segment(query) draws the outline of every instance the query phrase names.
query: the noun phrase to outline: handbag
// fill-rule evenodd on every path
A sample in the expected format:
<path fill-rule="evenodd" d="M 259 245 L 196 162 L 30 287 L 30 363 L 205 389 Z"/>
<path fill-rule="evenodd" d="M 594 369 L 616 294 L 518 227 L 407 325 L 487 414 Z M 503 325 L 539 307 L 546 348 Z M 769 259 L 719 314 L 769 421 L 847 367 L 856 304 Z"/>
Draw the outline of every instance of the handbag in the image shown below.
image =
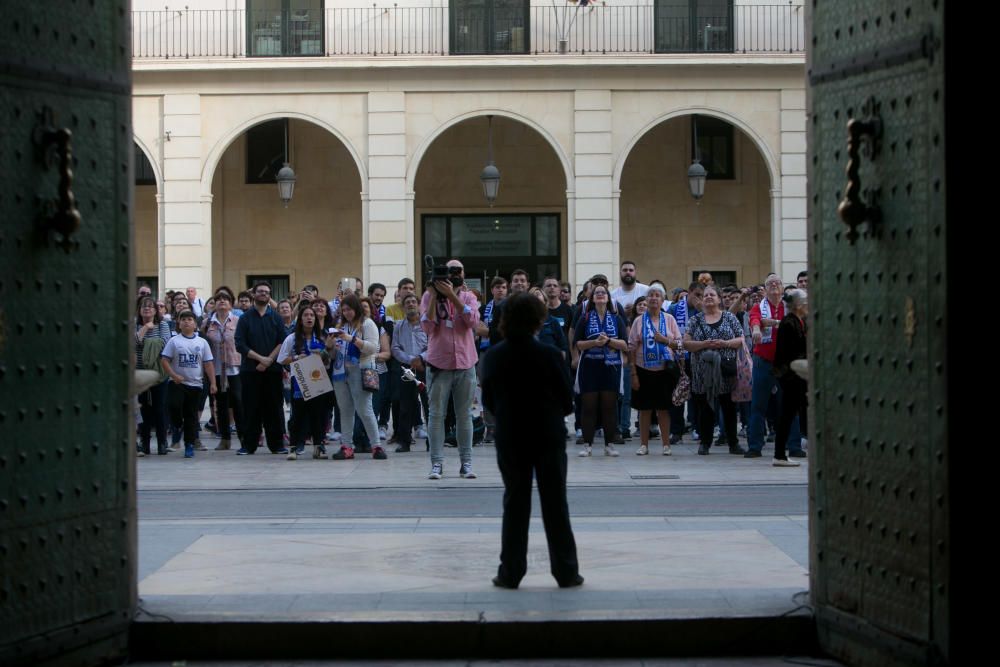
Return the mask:
<path fill-rule="evenodd" d="M 737 367 L 737 381 L 736 385 L 731 393 L 731 397 L 734 402 L 747 402 L 752 400 L 752 383 L 753 365 L 751 356 L 747 353 L 746 348 L 742 346 L 738 354 Z"/>
<path fill-rule="evenodd" d="M 362 370 L 362 388 L 366 391 L 374 393 L 379 390 L 379 379 L 377 371 L 375 369 L 367 368 Z"/>
<path fill-rule="evenodd" d="M 730 359 L 720 353 L 720 370 L 723 378 L 732 378 L 737 376 L 738 369 L 737 368 L 737 360 L 735 357 Z"/>
<path fill-rule="evenodd" d="M 672 394 L 672 401 L 675 406 L 681 406 L 690 399 L 690 379 L 685 371 L 683 355 L 677 355 L 677 366 L 679 370 L 679 378 Z"/>

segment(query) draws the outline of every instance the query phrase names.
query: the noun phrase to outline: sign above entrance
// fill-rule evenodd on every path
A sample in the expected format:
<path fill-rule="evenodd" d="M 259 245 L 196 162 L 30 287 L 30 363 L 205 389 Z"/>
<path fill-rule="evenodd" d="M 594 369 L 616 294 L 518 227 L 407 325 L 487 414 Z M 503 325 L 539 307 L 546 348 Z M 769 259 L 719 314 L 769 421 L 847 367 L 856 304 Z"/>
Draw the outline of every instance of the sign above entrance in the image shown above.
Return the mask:
<path fill-rule="evenodd" d="M 532 229 L 530 216 L 505 216 L 473 216 L 453 218 L 451 226 L 451 252 L 453 256 L 466 257 L 532 256 Z"/>

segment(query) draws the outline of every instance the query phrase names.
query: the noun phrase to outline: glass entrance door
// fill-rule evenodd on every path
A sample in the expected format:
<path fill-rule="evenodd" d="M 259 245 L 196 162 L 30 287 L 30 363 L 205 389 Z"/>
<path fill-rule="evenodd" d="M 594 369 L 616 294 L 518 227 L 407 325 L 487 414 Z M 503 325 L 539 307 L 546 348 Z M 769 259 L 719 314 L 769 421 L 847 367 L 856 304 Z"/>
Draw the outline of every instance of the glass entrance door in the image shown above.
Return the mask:
<path fill-rule="evenodd" d="M 546 275 L 561 276 L 560 216 L 554 213 L 530 214 L 467 215 L 432 214 L 422 216 L 422 226 L 424 254 L 431 254 L 439 263 L 455 257 L 463 262 L 468 285 L 488 296 L 490 280 L 498 274 L 509 280 L 511 272 L 520 268 L 528 272 L 532 283 L 539 282 Z M 421 261 L 422 279 L 425 283 L 429 278 Z"/>

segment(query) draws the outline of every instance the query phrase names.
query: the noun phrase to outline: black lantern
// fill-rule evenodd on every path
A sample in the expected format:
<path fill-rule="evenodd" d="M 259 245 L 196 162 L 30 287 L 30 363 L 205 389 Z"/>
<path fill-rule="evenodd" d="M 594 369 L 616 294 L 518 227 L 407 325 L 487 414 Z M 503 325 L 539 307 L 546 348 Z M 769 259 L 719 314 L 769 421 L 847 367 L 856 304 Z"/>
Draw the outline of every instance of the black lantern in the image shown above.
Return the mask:
<path fill-rule="evenodd" d="M 695 157 L 687 172 L 689 187 L 692 196 L 697 202 L 703 197 L 707 172 L 705 168 L 700 162 L 700 147 L 698 143 L 697 126 L 697 115 L 692 117 L 694 136 L 694 145 Z"/>
<path fill-rule="evenodd" d="M 480 177 L 483 187 L 484 195 L 491 207 L 493 206 L 498 194 L 500 182 L 500 171 L 495 165 L 493 160 L 492 143 L 492 114 L 488 118 L 488 155 L 487 164 L 482 171 Z"/>

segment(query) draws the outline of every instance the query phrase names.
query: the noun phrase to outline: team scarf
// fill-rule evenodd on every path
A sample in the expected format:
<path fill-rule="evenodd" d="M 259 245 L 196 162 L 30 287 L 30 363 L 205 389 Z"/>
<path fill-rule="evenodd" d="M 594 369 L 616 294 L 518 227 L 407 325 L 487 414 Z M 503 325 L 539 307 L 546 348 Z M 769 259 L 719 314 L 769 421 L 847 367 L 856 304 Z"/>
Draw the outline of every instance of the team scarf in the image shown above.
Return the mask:
<path fill-rule="evenodd" d="M 642 324 L 642 334 L 644 342 L 644 361 L 647 368 L 662 366 L 668 360 L 672 358 L 666 345 L 656 341 L 654 336 L 657 331 L 652 322 L 650 315 L 647 310 L 643 317 Z M 666 314 L 661 310 L 659 314 L 659 334 L 666 336 L 667 331 Z"/>
<path fill-rule="evenodd" d="M 485 325 L 489 326 L 492 320 L 492 316 L 495 300 L 491 300 L 485 307 L 483 318 Z M 482 338 L 480 342 L 480 349 L 483 350 L 487 349 L 490 345 L 489 336 Z"/>
<path fill-rule="evenodd" d="M 359 365 L 360 357 L 360 350 L 354 345 L 352 341 L 348 341 L 338 338 L 336 342 L 337 353 L 333 361 L 331 378 L 333 382 L 346 381 L 346 364 L 350 363 L 355 366 Z M 344 330 L 353 335 L 355 332 L 349 329 Z"/>
<path fill-rule="evenodd" d="M 688 317 L 687 300 L 687 295 L 677 301 L 674 316 L 682 336 L 686 331 L 686 325 Z"/>
<path fill-rule="evenodd" d="M 588 314 L 587 340 L 597 338 L 602 331 L 610 338 L 617 338 L 618 334 L 615 317 L 610 308 L 606 312 L 602 329 L 602 324 L 595 309 L 591 309 Z M 586 351 L 585 356 L 589 358 L 598 359 L 603 358 L 606 365 L 622 365 L 620 351 L 612 349 L 609 345 L 602 348 L 591 348 Z"/>
<path fill-rule="evenodd" d="M 378 322 L 385 322 L 386 310 L 384 303 L 379 306 L 378 313 Z"/>
<path fill-rule="evenodd" d="M 777 319 L 772 316 L 772 312 L 770 304 L 766 297 L 760 302 L 760 308 L 762 319 Z M 762 329 L 762 344 L 767 344 L 771 342 L 774 329 L 773 327 L 769 326 Z"/>

